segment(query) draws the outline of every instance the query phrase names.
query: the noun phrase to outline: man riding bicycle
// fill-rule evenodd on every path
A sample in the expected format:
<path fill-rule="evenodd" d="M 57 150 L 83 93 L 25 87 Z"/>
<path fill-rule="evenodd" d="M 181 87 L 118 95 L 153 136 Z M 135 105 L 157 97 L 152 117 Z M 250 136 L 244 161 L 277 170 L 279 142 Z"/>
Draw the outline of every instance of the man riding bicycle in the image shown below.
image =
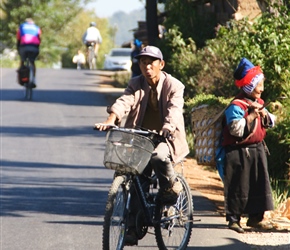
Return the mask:
<path fill-rule="evenodd" d="M 33 72 L 32 87 L 34 88 L 36 87 L 35 80 L 36 73 L 35 60 L 36 58 L 39 54 L 39 46 L 41 42 L 41 30 L 34 22 L 32 18 L 27 18 L 24 23 L 20 25 L 16 35 L 17 39 L 17 49 L 19 54 L 21 58 L 20 68 L 24 66 L 24 63 L 27 57 L 28 57 L 30 61 L 33 66 Z"/>
<path fill-rule="evenodd" d="M 152 46 L 145 46 L 135 58 L 138 60 L 142 74 L 136 77 L 130 79 L 127 87 L 122 96 L 118 98 L 114 104 L 107 110 L 109 114 L 107 120 L 102 123 L 96 123 L 95 127 L 101 131 L 107 130 L 110 125 L 120 123 L 123 117 L 126 117 L 125 127 L 132 128 L 143 128 L 151 130 L 159 131 L 161 136 L 165 138 L 156 147 L 152 155 L 149 165 L 154 171 L 159 181 L 160 189 L 157 198 L 161 202 L 174 204 L 179 194 L 182 190 L 182 184 L 177 180 L 172 161 L 176 163 L 182 160 L 189 152 L 184 125 L 183 108 L 184 101 L 183 97 L 184 89 L 184 85 L 177 79 L 163 71 L 165 64 L 162 53 L 159 48 Z M 128 227 L 128 232 L 124 243 L 128 245 L 133 245 L 137 244 L 137 238 L 133 223 L 136 221 L 131 217 L 136 216 L 136 206 L 131 206 L 131 212 L 129 216 Z"/>
<path fill-rule="evenodd" d="M 94 48 L 95 56 L 97 56 L 99 48 L 99 46 L 102 42 L 102 38 L 100 32 L 96 27 L 97 26 L 95 22 L 91 22 L 90 25 L 89 29 L 88 27 L 82 38 L 83 42 L 87 47 L 87 48 L 93 44 L 94 44 Z"/>

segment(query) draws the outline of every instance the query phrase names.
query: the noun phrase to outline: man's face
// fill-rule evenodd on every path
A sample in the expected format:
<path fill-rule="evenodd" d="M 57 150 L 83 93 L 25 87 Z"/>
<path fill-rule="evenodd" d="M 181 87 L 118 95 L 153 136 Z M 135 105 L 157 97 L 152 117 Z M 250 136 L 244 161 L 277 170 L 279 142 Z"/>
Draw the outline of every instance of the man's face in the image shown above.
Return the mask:
<path fill-rule="evenodd" d="M 160 77 L 160 73 L 164 66 L 164 61 L 159 59 L 154 58 L 149 56 L 142 56 L 139 61 L 139 65 L 142 73 L 144 77 L 148 80 L 153 82 L 154 83 L 158 82 Z"/>

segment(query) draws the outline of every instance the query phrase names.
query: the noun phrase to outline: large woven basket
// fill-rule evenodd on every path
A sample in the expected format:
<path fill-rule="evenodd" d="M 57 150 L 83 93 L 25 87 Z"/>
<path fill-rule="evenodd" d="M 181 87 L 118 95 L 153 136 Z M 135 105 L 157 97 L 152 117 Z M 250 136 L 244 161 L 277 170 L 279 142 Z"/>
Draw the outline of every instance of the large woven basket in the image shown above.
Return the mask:
<path fill-rule="evenodd" d="M 219 146 L 220 135 L 222 131 L 222 120 L 223 116 L 222 115 L 224 108 L 219 106 L 202 105 L 192 109 L 191 113 L 192 129 L 193 134 L 194 138 L 195 154 L 196 159 L 198 164 L 202 165 L 211 166 L 216 166 L 215 161 L 215 154 L 218 144 Z"/>

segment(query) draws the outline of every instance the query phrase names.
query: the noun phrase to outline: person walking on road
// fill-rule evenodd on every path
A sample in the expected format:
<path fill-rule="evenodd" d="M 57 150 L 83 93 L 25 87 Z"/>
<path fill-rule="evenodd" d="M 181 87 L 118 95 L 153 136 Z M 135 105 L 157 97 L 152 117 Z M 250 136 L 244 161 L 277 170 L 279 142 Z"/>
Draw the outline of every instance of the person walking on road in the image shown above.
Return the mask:
<path fill-rule="evenodd" d="M 267 109 L 263 106 L 264 102 L 260 97 L 264 89 L 264 74 L 259 66 L 255 66 L 247 59 L 243 57 L 234 73 L 235 83 L 237 87 L 241 88 L 241 92 L 235 97 L 235 99 L 225 111 L 226 125 L 223 131 L 223 144 L 226 153 L 224 175 L 224 187 L 226 218 L 229 228 L 239 233 L 243 233 L 244 231 L 240 224 L 241 214 L 248 214 L 247 226 L 257 228 L 270 229 L 273 227 L 270 222 L 263 221 L 265 211 L 274 210 L 273 202 L 268 171 L 267 160 L 267 155 L 268 151 L 264 139 L 266 135 L 266 129 L 274 126 L 275 120 L 275 116 L 267 111 Z M 243 102 L 235 102 L 235 100 L 240 100 Z"/>
<path fill-rule="evenodd" d="M 82 69 L 82 68 L 86 62 L 85 55 L 80 51 L 82 50 L 78 50 L 78 52 L 75 56 L 74 54 L 73 60 L 72 58 L 73 63 L 77 64 L 77 68 L 78 70 Z"/>
<path fill-rule="evenodd" d="M 159 48 L 152 46 L 145 46 L 137 56 L 142 74 L 130 79 L 127 87 L 124 92 L 108 110 L 109 116 L 105 122 L 95 124 L 95 127 L 100 130 L 106 130 L 110 124 L 118 124 L 127 115 L 125 127 L 130 128 L 141 128 L 158 131 L 164 139 L 157 145 L 152 155 L 149 166 L 153 169 L 159 180 L 160 189 L 157 196 L 164 202 L 175 202 L 179 194 L 182 190 L 182 185 L 177 179 L 172 163 L 181 161 L 189 152 L 186 136 L 184 123 L 183 110 L 184 100 L 183 96 L 184 92 L 184 85 L 177 79 L 163 71 L 165 64 L 162 53 Z M 137 236 L 134 230 L 135 226 L 130 223 L 136 221 L 129 219 L 128 232 L 125 240 L 126 244 L 131 245 L 137 244 Z M 134 216 L 134 210 L 135 206 L 131 205 L 132 209 L 131 217 Z"/>

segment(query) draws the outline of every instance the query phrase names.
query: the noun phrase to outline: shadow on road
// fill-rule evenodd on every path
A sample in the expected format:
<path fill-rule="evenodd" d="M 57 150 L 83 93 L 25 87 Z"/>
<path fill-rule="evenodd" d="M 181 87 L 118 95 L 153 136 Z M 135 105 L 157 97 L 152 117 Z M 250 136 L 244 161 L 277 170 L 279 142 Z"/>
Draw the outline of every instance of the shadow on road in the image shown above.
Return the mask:
<path fill-rule="evenodd" d="M 70 136 L 68 137 L 89 136 L 89 137 L 96 136 L 100 136 L 104 137 L 105 135 L 106 134 L 97 133 L 93 129 L 93 125 L 91 126 L 82 126 L 72 128 L 64 127 L 37 127 L 9 126 L 2 126 L 1 129 L 1 134 L 4 135 L 10 136 L 25 137 L 50 137 L 52 136 L 63 137 Z"/>
<path fill-rule="evenodd" d="M 49 90 L 35 89 L 33 92 L 33 97 L 31 102 L 40 103 L 58 103 L 66 105 L 94 106 L 106 106 L 106 97 L 104 94 L 93 91 L 87 91 L 65 90 Z M 1 97 L 0 101 L 25 101 L 24 96 L 24 90 L 18 89 L 20 90 L 10 89 L 1 89 Z"/>
<path fill-rule="evenodd" d="M 7 172 L 1 182 L 1 216 L 11 216 L 20 217 L 25 216 L 29 213 L 46 213 L 51 214 L 93 217 L 103 215 L 108 191 L 107 191 L 111 184 L 112 180 L 111 178 L 96 177 L 92 178 L 83 178 L 79 179 L 78 176 L 71 177 L 71 176 L 48 177 L 44 175 L 49 171 L 53 172 L 57 169 L 67 169 L 70 173 L 76 170 L 86 171 L 92 169 L 105 168 L 102 166 L 94 167 L 90 166 L 76 165 L 52 164 L 41 162 L 23 162 L 2 160 L 1 165 L 2 171 Z M 26 176 L 16 175 L 22 171 L 30 173 Z M 34 174 L 37 172 L 44 172 L 43 177 Z"/>

